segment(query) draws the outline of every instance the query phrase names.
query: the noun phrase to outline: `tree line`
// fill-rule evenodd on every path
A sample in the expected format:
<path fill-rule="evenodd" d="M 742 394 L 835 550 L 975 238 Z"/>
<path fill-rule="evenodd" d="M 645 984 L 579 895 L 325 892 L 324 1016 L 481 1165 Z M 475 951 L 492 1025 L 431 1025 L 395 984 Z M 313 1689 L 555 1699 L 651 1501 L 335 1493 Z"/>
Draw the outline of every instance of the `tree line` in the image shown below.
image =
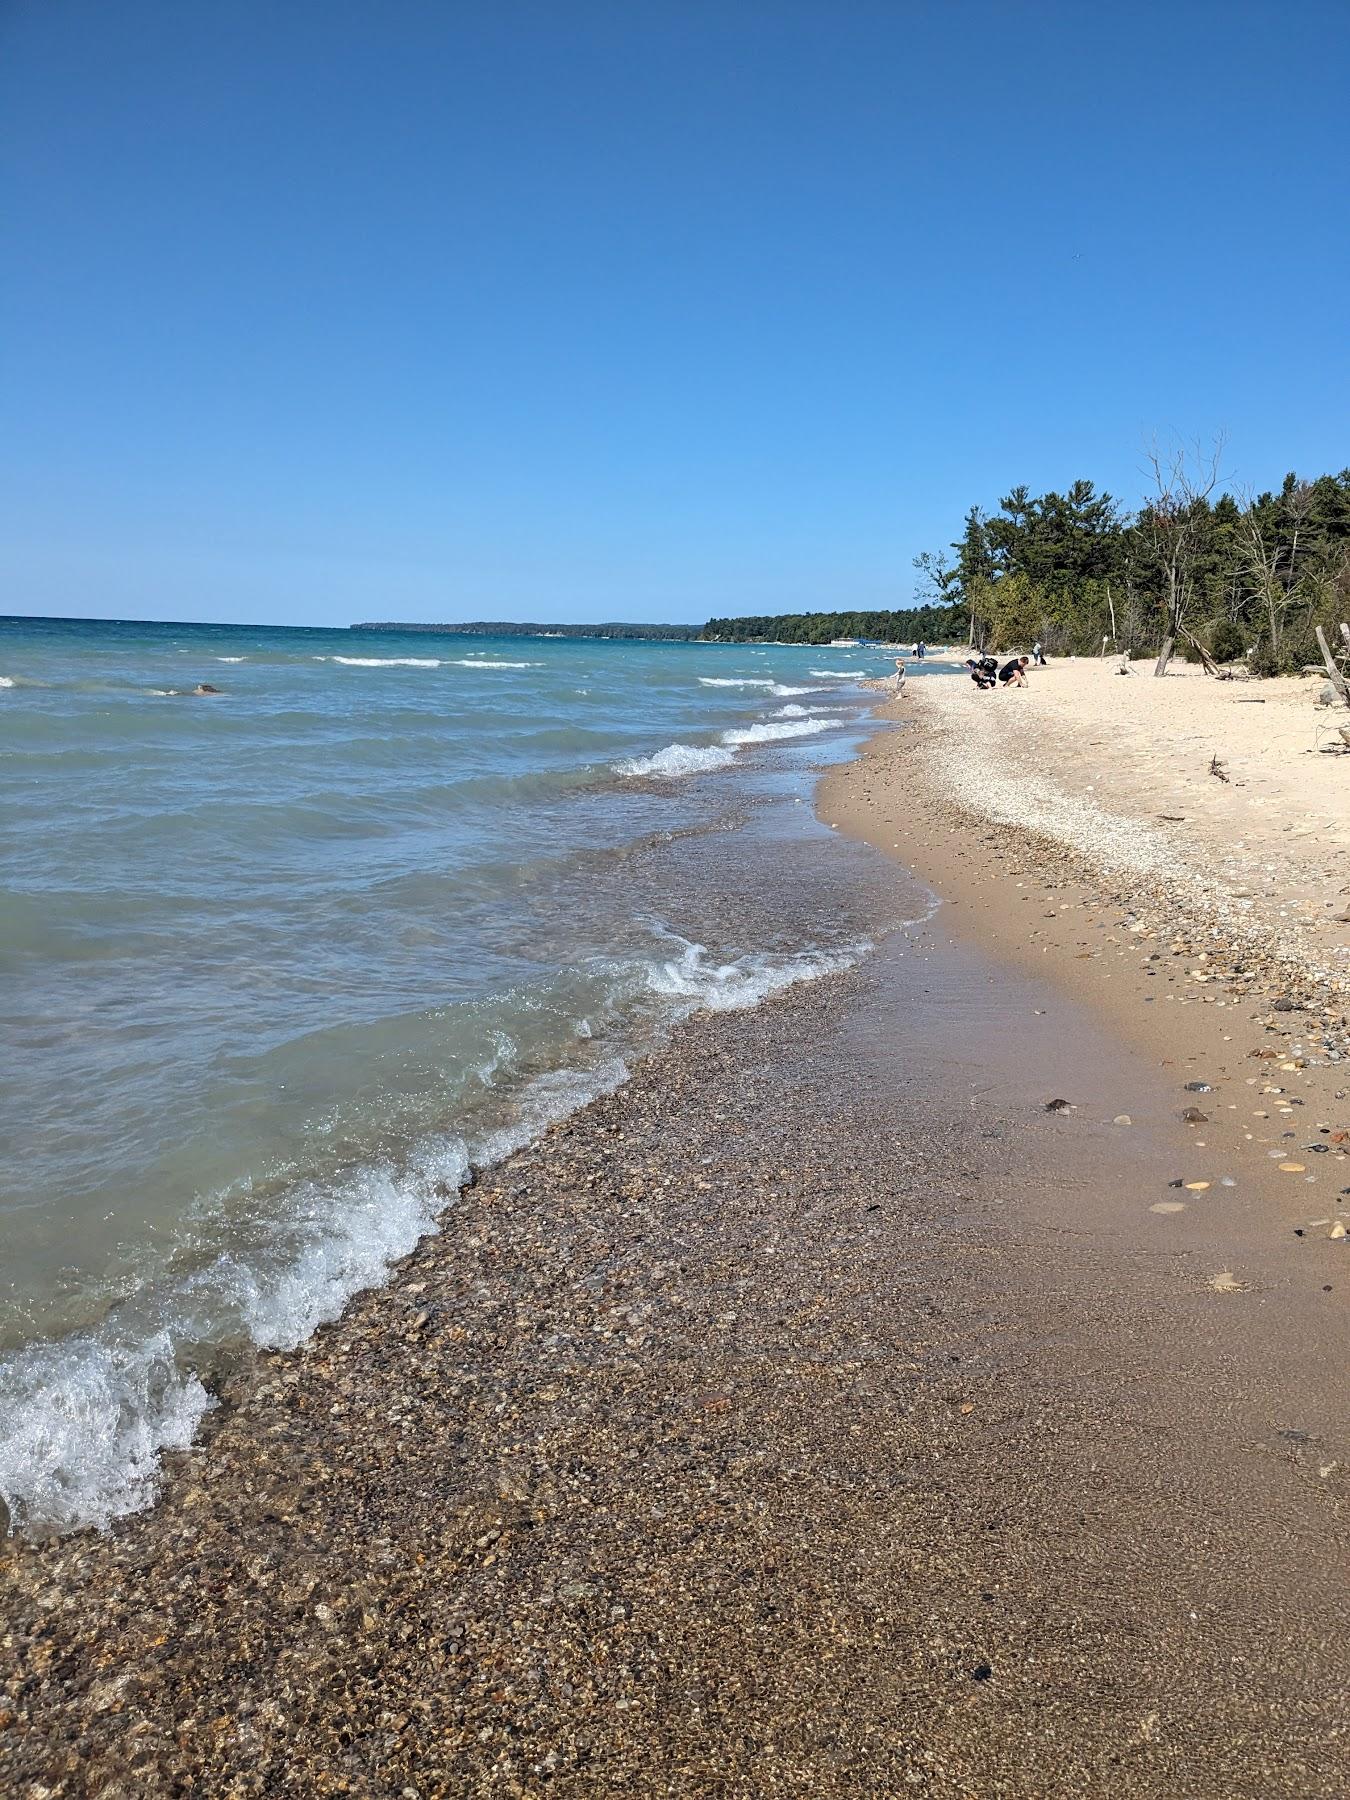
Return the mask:
<path fill-rule="evenodd" d="M 948 605 L 948 638 L 959 635 L 995 650 L 1023 647 L 1038 639 L 1051 652 L 1091 654 L 1103 648 L 1145 654 L 1207 655 L 1220 664 L 1242 659 L 1258 673 L 1280 673 L 1321 661 L 1314 629 L 1320 624 L 1332 637 L 1339 622 L 1350 617 L 1350 469 L 1308 480 L 1290 472 L 1278 491 L 1244 495 L 1218 492 L 1218 450 L 1210 456 L 1181 452 L 1151 456 L 1152 490 L 1134 513 L 1087 480 L 1077 480 L 1063 493 L 1032 495 L 1025 486 L 1012 489 L 991 513 L 973 505 L 950 553 L 925 553 L 915 561 L 929 596 Z"/>
<path fill-rule="evenodd" d="M 820 646 L 842 638 L 872 639 L 890 643 L 908 643 L 924 639 L 935 643 L 950 642 L 954 634 L 964 639 L 969 621 L 959 605 L 946 600 L 907 609 L 765 615 L 710 619 L 702 629 L 704 639 L 722 642 L 777 642 Z"/>

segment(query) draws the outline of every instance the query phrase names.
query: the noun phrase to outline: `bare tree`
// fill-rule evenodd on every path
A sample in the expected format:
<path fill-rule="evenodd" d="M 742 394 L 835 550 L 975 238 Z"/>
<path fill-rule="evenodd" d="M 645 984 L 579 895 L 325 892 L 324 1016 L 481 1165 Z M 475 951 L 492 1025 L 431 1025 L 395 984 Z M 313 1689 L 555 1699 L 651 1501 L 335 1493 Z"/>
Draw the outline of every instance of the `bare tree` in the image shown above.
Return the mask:
<path fill-rule="evenodd" d="M 1154 670 L 1155 677 L 1165 674 L 1192 598 L 1196 561 L 1207 532 L 1209 498 L 1218 483 L 1225 440 L 1221 434 L 1208 454 L 1199 446 L 1178 445 L 1164 452 L 1156 443 L 1146 455 L 1154 489 L 1141 517 L 1162 576 L 1168 630 Z"/>
<path fill-rule="evenodd" d="M 947 591 L 956 574 L 944 551 L 926 551 L 912 558 L 912 564 L 917 573 L 915 597 L 934 604 L 945 604 L 948 597 Z"/>
<path fill-rule="evenodd" d="M 1251 588 L 1265 609 L 1273 655 L 1278 658 L 1285 616 L 1296 597 L 1293 583 L 1287 585 L 1281 574 L 1285 547 L 1277 535 L 1268 531 L 1257 499 L 1249 492 L 1245 495 L 1241 516 L 1241 536 L 1242 560 Z M 1294 532 L 1296 546 L 1298 527 L 1296 523 Z"/>

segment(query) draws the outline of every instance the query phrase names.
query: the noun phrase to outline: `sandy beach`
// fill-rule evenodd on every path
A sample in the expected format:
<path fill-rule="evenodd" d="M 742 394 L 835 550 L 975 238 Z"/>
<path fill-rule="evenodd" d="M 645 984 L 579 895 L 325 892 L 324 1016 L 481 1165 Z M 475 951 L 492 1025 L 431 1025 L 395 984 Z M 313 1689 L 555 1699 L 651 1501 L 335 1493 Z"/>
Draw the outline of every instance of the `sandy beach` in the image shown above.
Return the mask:
<path fill-rule="evenodd" d="M 861 963 L 743 1013 L 694 1020 L 632 1080 L 467 1189 L 454 1222 L 297 1353 L 240 1365 L 200 1446 L 178 1461 L 158 1508 L 108 1533 L 7 1547 L 0 1776 L 15 1794 L 709 1795 L 1332 1796 L 1346 1791 L 1345 1515 L 1350 1447 L 1343 1402 L 1350 1113 L 1342 943 L 1348 816 L 1339 756 L 1321 752 L 1308 685 L 1148 681 L 1066 663 L 1014 694 L 980 695 L 964 682 L 915 682 L 863 755 L 821 784 L 821 816 L 921 873 L 945 904 Z"/>

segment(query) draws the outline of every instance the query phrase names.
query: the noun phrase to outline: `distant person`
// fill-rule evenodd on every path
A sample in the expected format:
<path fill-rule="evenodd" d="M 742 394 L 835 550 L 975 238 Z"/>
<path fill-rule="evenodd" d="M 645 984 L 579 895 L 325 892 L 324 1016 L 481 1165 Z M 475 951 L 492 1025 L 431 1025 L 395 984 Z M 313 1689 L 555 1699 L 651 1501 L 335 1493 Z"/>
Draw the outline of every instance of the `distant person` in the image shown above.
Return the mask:
<path fill-rule="evenodd" d="M 998 678 L 1001 685 L 1005 687 L 1027 687 L 1025 672 L 1030 660 L 1026 654 L 1009 660 L 999 671 Z"/>
<path fill-rule="evenodd" d="M 991 689 L 996 685 L 998 670 L 997 660 L 991 656 L 983 655 L 979 657 L 972 656 L 966 659 L 965 665 L 975 685 L 982 690 Z"/>
<path fill-rule="evenodd" d="M 896 690 L 897 694 L 903 694 L 907 678 L 907 668 L 903 657 L 894 658 L 895 666 L 895 676 Z"/>
<path fill-rule="evenodd" d="M 1033 646 L 1032 656 L 1033 664 L 1040 667 L 1048 666 L 1046 660 L 1041 642 L 1038 639 Z"/>
<path fill-rule="evenodd" d="M 926 656 L 926 641 L 920 640 L 916 647 L 916 656 L 918 660 L 923 660 Z"/>

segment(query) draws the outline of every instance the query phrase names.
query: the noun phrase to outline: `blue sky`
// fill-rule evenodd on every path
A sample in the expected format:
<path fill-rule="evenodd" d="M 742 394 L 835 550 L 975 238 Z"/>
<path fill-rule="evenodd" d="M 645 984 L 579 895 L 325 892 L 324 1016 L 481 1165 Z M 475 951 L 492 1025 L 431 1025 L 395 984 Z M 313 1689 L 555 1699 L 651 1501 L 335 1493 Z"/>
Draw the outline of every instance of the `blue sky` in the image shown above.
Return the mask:
<path fill-rule="evenodd" d="M 0 611 L 323 624 L 365 617 L 701 620 L 715 613 L 904 604 L 914 555 L 954 537 L 967 505 L 1088 476 L 1133 501 L 1151 436 L 1228 434 L 1230 478 L 1257 487 L 1350 464 L 1350 243 L 1345 195 L 1350 9 L 1343 4 L 932 4 L 718 0 L 437 0 L 8 0 L 0 9 L 0 189 L 6 250 L 0 293 Z"/>

